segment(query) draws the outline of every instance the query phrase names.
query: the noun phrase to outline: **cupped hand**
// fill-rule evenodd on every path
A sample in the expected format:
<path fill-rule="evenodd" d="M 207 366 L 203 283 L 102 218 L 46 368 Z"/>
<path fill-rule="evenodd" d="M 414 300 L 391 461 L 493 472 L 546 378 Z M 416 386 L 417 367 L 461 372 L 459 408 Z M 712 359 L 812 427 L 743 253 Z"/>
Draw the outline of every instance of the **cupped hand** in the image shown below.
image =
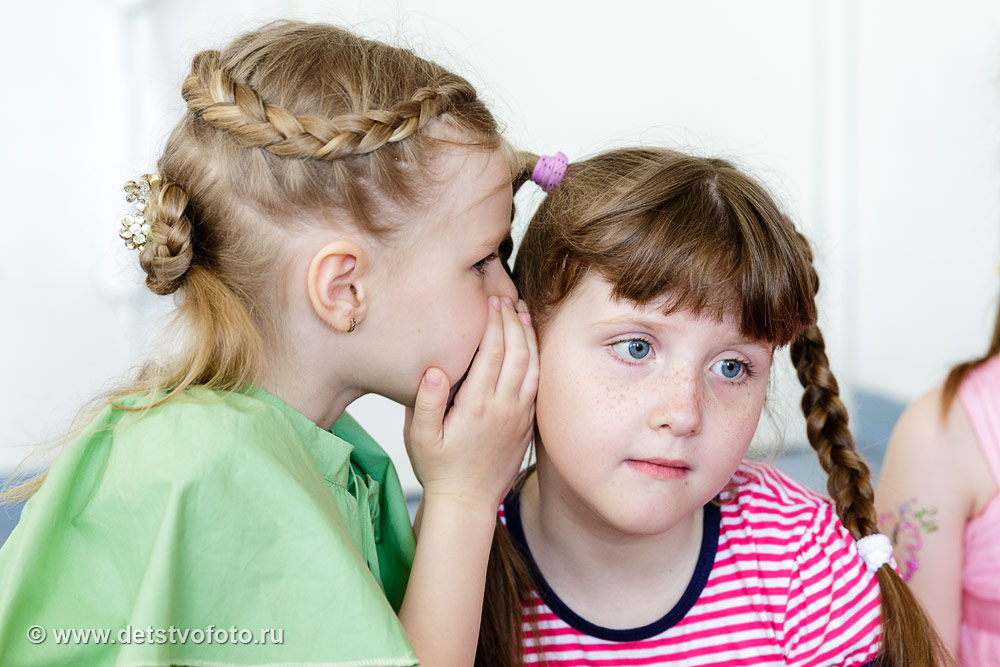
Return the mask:
<path fill-rule="evenodd" d="M 512 299 L 494 296 L 489 298 L 488 322 L 473 362 L 449 409 L 448 401 L 451 384 L 442 370 L 433 367 L 425 370 L 413 407 L 406 410 L 404 440 L 415 472 L 424 489 L 424 497 L 445 496 L 464 504 L 487 504 L 493 512 L 502 500 L 518 471 L 531 438 L 534 416 L 534 401 L 538 380 L 538 351 L 536 338 L 528 313 L 517 313 Z"/>

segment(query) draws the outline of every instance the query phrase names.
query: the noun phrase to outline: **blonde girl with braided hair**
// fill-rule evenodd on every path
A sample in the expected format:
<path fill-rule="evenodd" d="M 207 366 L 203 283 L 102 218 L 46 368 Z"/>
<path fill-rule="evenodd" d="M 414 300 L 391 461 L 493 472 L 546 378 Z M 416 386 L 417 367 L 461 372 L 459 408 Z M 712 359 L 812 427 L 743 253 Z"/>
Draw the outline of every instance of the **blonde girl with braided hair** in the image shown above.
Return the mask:
<path fill-rule="evenodd" d="M 509 236 L 513 176 L 520 166 L 488 110 L 467 81 L 411 53 L 326 25 L 279 21 L 239 37 L 223 50 L 197 54 L 181 90 L 188 109 L 166 143 L 156 174 L 126 187 L 137 209 L 119 232 L 137 254 L 151 291 L 176 296 L 179 337 L 173 357 L 145 365 L 132 383 L 98 400 L 90 423 L 68 444 L 45 476 L 8 489 L 8 499 L 29 497 L 19 524 L 0 553 L 0 664 L 123 665 L 469 665 L 473 662 L 495 512 L 516 473 L 530 438 L 538 358 L 529 316 L 515 311 L 516 293 L 499 255 Z M 407 406 L 405 442 L 424 491 L 416 541 L 390 458 L 343 410 L 352 400 L 376 392 Z"/>
<path fill-rule="evenodd" d="M 488 573 L 478 666 L 676 665 L 927 666 L 950 662 L 922 610 L 892 567 L 889 541 L 878 533 L 869 469 L 855 448 L 817 321 L 816 293 L 819 285 L 809 244 L 761 185 L 726 161 L 653 148 L 621 148 L 570 165 L 535 213 L 517 252 L 514 277 L 534 321 L 539 341 L 540 375 L 536 406 L 536 464 L 521 476 L 502 506 Z M 828 476 L 829 499 L 813 493 L 772 467 L 744 459 L 764 406 L 773 356 L 787 345 L 802 385 L 808 438 Z M 550 172 L 551 158 L 542 158 L 534 169 Z"/>

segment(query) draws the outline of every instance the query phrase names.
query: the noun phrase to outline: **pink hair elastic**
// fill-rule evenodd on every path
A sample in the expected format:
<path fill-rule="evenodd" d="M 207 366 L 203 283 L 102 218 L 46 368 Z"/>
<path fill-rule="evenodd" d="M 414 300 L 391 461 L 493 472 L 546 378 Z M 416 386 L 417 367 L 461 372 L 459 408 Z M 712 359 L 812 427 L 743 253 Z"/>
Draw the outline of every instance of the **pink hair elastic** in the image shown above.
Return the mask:
<path fill-rule="evenodd" d="M 535 166 L 531 175 L 531 180 L 541 187 L 546 193 L 551 192 L 561 181 L 565 173 L 568 163 L 568 159 L 566 155 L 561 152 L 557 152 L 555 156 L 540 156 Z"/>

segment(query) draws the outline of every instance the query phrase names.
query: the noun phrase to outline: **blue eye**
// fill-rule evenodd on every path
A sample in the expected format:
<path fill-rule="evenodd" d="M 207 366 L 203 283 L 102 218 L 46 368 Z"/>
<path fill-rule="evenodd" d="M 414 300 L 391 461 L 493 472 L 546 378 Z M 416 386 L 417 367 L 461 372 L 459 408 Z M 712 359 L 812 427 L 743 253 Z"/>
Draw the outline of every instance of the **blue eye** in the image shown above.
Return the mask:
<path fill-rule="evenodd" d="M 621 356 L 629 360 L 640 360 L 646 358 L 652 352 L 650 342 L 640 339 L 630 339 L 614 343 L 611 347 Z"/>
<path fill-rule="evenodd" d="M 728 359 L 717 362 L 712 368 L 716 373 L 727 379 L 737 379 L 744 373 L 745 369 L 744 364 L 739 361 L 732 359 Z"/>

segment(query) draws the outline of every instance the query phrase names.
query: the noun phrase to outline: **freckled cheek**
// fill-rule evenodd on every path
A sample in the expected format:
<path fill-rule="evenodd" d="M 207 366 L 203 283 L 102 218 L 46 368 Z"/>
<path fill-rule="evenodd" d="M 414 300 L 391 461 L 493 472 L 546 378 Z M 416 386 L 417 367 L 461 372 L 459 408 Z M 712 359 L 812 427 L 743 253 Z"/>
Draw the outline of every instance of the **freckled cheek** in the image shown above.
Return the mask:
<path fill-rule="evenodd" d="M 573 364 L 548 364 L 543 354 L 536 407 L 536 415 L 544 437 L 546 430 L 561 439 L 577 440 L 575 447 L 584 447 L 589 442 L 605 440 L 602 433 L 620 423 L 622 415 L 626 412 L 634 399 L 634 395 L 621 385 L 608 382 L 606 378 Z"/>
<path fill-rule="evenodd" d="M 718 415 L 717 420 L 720 426 L 720 436 L 730 442 L 735 446 L 748 446 L 757 428 L 763 407 L 763 398 L 751 400 L 741 400 L 726 402 L 713 398 L 716 403 L 714 411 Z"/>

